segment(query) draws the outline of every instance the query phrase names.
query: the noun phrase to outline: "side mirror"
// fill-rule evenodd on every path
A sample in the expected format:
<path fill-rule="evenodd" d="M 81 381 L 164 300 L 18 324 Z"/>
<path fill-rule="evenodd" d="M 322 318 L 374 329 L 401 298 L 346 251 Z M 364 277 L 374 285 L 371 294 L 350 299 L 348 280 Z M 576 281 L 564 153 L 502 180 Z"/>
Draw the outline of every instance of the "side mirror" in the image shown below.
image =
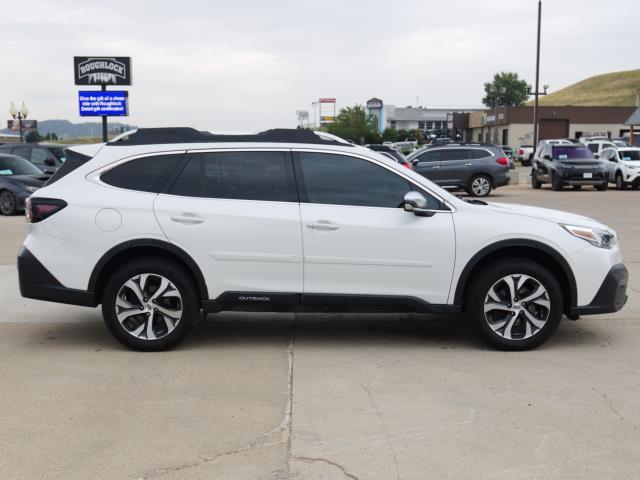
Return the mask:
<path fill-rule="evenodd" d="M 414 213 L 414 215 L 418 216 L 429 217 L 435 213 L 427 209 L 427 201 L 424 196 L 420 193 L 416 191 L 410 191 L 405 195 L 403 203 L 403 207 L 405 211 Z"/>
<path fill-rule="evenodd" d="M 609 160 L 612 162 L 618 163 L 616 162 L 618 162 L 618 158 L 617 160 L 616 156 L 612 156 Z"/>
<path fill-rule="evenodd" d="M 48 166 L 54 167 L 55 165 L 54 159 L 48 158 L 46 160 L 45 158 L 44 164 Z"/>
<path fill-rule="evenodd" d="M 544 154 L 543 159 L 548 160 L 552 160 L 551 156 L 549 155 L 545 155 Z"/>
<path fill-rule="evenodd" d="M 415 158 L 410 161 L 410 163 L 413 165 L 417 165 L 419 163 L 419 159 L 417 158 Z"/>
<path fill-rule="evenodd" d="M 600 155 L 598 153 L 594 153 L 594 158 L 599 159 L 600 157 Z"/>

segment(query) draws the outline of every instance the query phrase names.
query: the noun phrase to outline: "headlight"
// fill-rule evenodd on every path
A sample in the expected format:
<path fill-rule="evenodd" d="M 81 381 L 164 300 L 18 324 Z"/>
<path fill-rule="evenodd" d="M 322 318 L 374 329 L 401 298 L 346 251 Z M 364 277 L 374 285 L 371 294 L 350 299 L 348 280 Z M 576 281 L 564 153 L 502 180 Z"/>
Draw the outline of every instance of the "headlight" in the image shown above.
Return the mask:
<path fill-rule="evenodd" d="M 561 224 L 561 226 L 571 234 L 588 242 L 597 247 L 602 248 L 610 249 L 617 245 L 617 238 L 614 232 L 593 228 Z"/>
<path fill-rule="evenodd" d="M 33 193 L 38 190 L 39 187 L 31 186 L 27 186 L 25 187 L 27 191 Z"/>

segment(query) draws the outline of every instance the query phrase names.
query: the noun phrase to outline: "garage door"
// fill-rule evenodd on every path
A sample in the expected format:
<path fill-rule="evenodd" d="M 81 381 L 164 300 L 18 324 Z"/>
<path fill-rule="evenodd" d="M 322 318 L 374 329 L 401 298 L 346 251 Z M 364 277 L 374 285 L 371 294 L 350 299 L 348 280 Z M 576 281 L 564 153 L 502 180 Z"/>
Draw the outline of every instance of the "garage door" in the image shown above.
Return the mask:
<path fill-rule="evenodd" d="M 539 139 L 542 140 L 547 139 L 568 138 L 569 132 L 569 119 L 545 119 L 540 121 L 539 128 Z"/>

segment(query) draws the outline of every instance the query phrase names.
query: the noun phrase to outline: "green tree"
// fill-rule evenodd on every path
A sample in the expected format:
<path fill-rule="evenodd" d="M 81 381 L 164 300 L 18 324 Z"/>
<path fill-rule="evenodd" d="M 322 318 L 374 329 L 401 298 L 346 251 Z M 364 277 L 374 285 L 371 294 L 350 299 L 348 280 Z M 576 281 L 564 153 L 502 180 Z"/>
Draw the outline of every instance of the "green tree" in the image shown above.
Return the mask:
<path fill-rule="evenodd" d="M 398 141 L 398 133 L 396 129 L 388 127 L 383 131 L 382 136 L 382 141 L 389 141 L 394 142 Z"/>
<path fill-rule="evenodd" d="M 54 132 L 49 132 L 44 136 L 44 140 L 49 141 L 57 141 L 58 139 L 58 137 L 56 133 Z"/>
<path fill-rule="evenodd" d="M 523 106 L 528 99 L 528 86 L 526 81 L 519 78 L 518 74 L 514 72 L 502 72 L 494 74 L 493 81 L 484 83 L 485 95 L 481 102 L 488 107 L 493 109 L 496 95 L 498 95 L 498 104 L 509 106 Z M 499 91 L 496 93 L 496 86 Z"/>
<path fill-rule="evenodd" d="M 25 137 L 25 141 L 28 143 L 36 143 L 43 140 L 43 137 L 35 130 L 28 132 L 26 136 Z"/>
<path fill-rule="evenodd" d="M 360 105 L 355 105 L 352 107 L 346 107 L 341 109 L 333 123 L 328 125 L 328 132 L 342 138 L 351 140 L 358 144 L 369 143 L 376 143 L 380 142 L 380 135 L 373 120 L 367 113 L 364 107 Z"/>

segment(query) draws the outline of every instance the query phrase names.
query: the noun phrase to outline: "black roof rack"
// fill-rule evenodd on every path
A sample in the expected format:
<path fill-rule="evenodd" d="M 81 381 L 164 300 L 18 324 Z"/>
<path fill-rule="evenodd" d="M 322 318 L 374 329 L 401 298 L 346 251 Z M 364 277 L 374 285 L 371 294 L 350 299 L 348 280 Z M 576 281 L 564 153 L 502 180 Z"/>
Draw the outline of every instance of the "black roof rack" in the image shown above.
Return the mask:
<path fill-rule="evenodd" d="M 348 146 L 351 145 L 322 137 L 309 130 L 299 129 L 271 129 L 255 134 L 215 134 L 186 127 L 179 127 L 175 128 L 142 128 L 107 144 L 116 146 L 185 143 L 202 143 L 257 142 L 280 143 L 325 144 Z"/>

